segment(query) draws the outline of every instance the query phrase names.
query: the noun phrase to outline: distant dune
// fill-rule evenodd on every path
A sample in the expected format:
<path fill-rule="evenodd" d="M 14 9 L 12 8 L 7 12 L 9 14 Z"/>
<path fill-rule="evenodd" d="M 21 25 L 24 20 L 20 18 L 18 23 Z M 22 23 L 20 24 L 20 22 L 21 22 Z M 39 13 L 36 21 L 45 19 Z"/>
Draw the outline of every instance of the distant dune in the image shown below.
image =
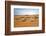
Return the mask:
<path fill-rule="evenodd" d="M 15 16 L 14 17 L 14 27 L 33 27 L 38 26 L 39 22 L 39 15 L 17 15 Z"/>

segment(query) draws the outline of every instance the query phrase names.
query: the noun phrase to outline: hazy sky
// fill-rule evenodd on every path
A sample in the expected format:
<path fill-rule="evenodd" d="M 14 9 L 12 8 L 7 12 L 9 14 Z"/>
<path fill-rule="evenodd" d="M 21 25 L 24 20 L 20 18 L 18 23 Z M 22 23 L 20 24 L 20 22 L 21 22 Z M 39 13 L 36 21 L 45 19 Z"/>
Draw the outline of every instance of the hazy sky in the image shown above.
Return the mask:
<path fill-rule="evenodd" d="M 28 15 L 39 14 L 39 9 L 35 9 L 27 8 L 14 8 L 14 15 Z"/>

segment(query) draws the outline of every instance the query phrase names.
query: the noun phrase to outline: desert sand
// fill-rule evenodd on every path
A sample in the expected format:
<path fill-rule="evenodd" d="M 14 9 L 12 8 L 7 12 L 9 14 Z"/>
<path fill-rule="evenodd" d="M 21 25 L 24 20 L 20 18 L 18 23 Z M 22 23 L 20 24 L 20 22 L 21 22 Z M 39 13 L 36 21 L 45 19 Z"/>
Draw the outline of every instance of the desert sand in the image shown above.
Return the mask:
<path fill-rule="evenodd" d="M 39 23 L 39 15 L 18 15 L 14 16 L 14 27 L 37 27 Z"/>

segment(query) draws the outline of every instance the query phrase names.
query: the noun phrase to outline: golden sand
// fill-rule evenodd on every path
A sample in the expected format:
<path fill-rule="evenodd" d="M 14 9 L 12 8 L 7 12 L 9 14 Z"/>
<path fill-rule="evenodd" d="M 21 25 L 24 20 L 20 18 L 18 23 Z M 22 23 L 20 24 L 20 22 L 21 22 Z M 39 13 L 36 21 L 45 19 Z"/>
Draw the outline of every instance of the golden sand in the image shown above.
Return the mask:
<path fill-rule="evenodd" d="M 23 15 L 25 16 L 21 15 L 19 16 L 14 16 L 14 27 L 33 27 L 38 26 L 39 22 L 39 18 L 38 15 Z"/>

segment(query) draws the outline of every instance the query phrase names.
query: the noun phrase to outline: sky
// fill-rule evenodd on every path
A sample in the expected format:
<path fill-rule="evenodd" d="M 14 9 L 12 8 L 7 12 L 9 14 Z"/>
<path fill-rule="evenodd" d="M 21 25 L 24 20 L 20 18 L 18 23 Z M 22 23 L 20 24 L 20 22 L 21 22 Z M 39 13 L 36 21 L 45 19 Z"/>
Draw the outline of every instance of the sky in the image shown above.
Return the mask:
<path fill-rule="evenodd" d="M 14 15 L 28 15 L 39 14 L 39 9 L 35 9 L 27 8 L 14 8 Z"/>

